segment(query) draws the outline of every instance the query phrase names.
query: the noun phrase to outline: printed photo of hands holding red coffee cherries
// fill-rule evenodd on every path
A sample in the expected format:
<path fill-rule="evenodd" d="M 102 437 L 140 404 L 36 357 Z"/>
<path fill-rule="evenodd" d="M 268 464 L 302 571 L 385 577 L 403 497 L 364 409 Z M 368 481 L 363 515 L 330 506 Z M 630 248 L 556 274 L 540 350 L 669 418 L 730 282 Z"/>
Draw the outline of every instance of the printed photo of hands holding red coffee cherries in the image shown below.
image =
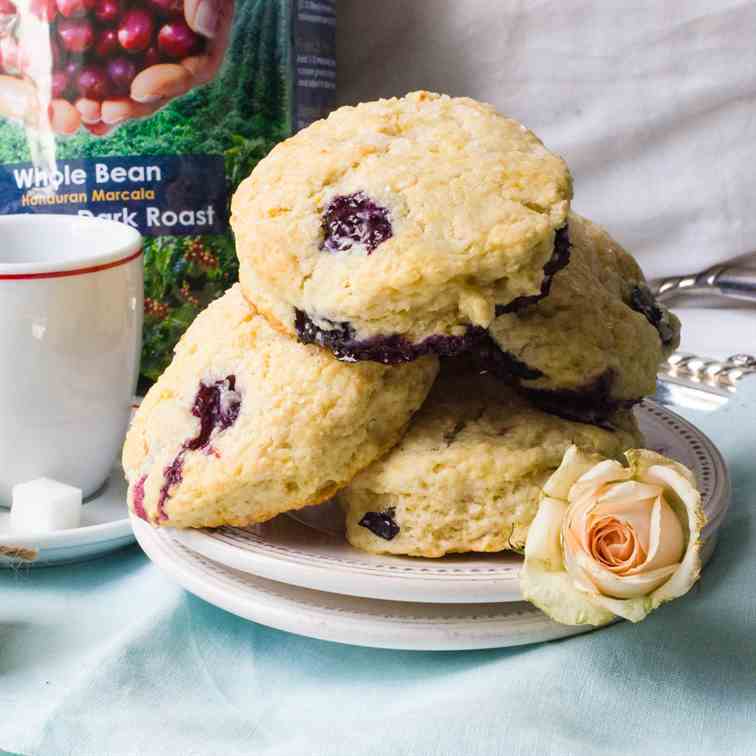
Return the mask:
<path fill-rule="evenodd" d="M 233 16 L 233 0 L 26 0 L 0 0 L 0 117 L 21 121 L 32 127 L 44 126 L 45 119 L 56 134 L 69 136 L 84 128 L 96 136 L 104 136 L 121 123 L 150 115 L 171 100 L 212 79 L 223 60 Z"/>

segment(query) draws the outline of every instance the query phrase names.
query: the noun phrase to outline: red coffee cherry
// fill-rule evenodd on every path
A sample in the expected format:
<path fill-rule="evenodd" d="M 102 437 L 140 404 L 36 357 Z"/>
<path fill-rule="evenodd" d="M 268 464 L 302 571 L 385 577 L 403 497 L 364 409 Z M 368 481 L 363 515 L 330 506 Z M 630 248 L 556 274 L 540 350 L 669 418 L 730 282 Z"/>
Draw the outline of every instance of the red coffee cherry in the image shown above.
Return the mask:
<path fill-rule="evenodd" d="M 166 23 L 160 30 L 158 36 L 158 49 L 163 56 L 172 59 L 182 59 L 187 57 L 197 50 L 201 39 L 186 23 L 182 18 Z"/>
<path fill-rule="evenodd" d="M 57 9 L 65 18 L 79 18 L 84 16 L 87 10 L 84 0 L 56 0 Z"/>
<path fill-rule="evenodd" d="M 83 53 L 92 47 L 95 37 L 94 30 L 91 23 L 85 19 L 62 19 L 58 25 L 58 35 L 62 45 L 65 50 L 72 53 Z"/>
<path fill-rule="evenodd" d="M 148 12 L 141 8 L 132 8 L 122 18 L 118 28 L 118 37 L 121 47 L 129 53 L 136 53 L 144 51 L 150 46 L 154 33 L 154 21 Z"/>
<path fill-rule="evenodd" d="M 80 95 L 85 98 L 97 101 L 102 101 L 111 93 L 111 89 L 107 74 L 100 65 L 89 64 L 82 67 L 77 78 L 77 88 Z"/>
<path fill-rule="evenodd" d="M 101 59 L 107 59 L 121 52 L 121 48 L 119 42 L 116 29 L 104 29 L 99 32 L 94 47 L 94 52 L 97 57 Z"/>
<path fill-rule="evenodd" d="M 53 69 L 57 70 L 63 67 L 64 63 L 64 58 L 59 44 L 54 38 L 50 38 L 50 46 Z"/>
<path fill-rule="evenodd" d="M 129 95 L 131 84 L 137 73 L 137 67 L 133 59 L 125 56 L 122 56 L 109 60 L 106 67 L 107 76 L 112 86 L 112 93 L 116 95 Z"/>
<path fill-rule="evenodd" d="M 84 123 L 84 127 L 91 133 L 97 136 L 104 136 L 113 129 L 113 125 L 106 124 L 101 122 L 92 124 Z"/>
<path fill-rule="evenodd" d="M 116 24 L 121 17 L 123 10 L 120 0 L 97 0 L 94 10 L 94 15 L 100 23 L 107 24 Z"/>
<path fill-rule="evenodd" d="M 78 75 L 82 65 L 82 61 L 80 60 L 73 59 L 68 61 L 62 69 L 68 78 L 70 82 L 75 81 L 78 77 Z"/>
<path fill-rule="evenodd" d="M 52 98 L 55 99 L 62 98 L 67 92 L 69 85 L 69 79 L 65 72 L 61 70 L 57 70 L 52 73 L 51 90 Z"/>
<path fill-rule="evenodd" d="M 159 64 L 162 60 L 161 56 L 156 46 L 152 44 L 152 46 L 148 48 L 144 55 L 143 60 L 144 68 Z"/>

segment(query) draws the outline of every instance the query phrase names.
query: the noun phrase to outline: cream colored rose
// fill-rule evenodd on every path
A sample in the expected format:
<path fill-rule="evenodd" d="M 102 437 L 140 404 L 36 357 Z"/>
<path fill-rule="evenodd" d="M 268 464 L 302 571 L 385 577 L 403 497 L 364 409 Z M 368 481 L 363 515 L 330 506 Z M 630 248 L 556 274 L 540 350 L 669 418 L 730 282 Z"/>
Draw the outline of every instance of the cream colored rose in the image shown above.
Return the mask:
<path fill-rule="evenodd" d="M 525 549 L 525 563 L 520 577 L 524 596 L 556 620 L 567 624 L 605 624 L 618 616 L 637 622 L 664 602 L 685 594 L 696 581 L 700 572 L 701 529 L 705 521 L 693 474 L 684 466 L 648 450 L 632 450 L 625 453 L 629 466 L 584 453 L 573 446 L 566 452 L 561 464 L 545 485 L 537 516 L 531 525 Z"/>

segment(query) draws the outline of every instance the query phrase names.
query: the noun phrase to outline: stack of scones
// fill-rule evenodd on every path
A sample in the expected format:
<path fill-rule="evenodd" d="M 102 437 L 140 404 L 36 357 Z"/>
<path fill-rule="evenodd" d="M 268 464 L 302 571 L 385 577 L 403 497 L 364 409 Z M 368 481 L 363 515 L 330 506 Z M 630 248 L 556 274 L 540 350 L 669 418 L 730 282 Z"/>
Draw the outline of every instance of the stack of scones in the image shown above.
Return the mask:
<path fill-rule="evenodd" d="M 123 452 L 132 512 L 154 525 L 184 527 L 243 526 L 336 497 L 344 509 L 348 542 L 369 552 L 438 557 L 451 552 L 522 550 L 543 486 L 570 445 L 614 459 L 642 443 L 632 407 L 655 389 L 656 369 L 679 341 L 679 321 L 655 301 L 635 260 L 600 227 L 570 211 L 572 187 L 568 166 L 524 126 L 473 100 L 422 92 L 341 109 L 274 148 L 239 188 L 232 202 L 232 221 L 240 264 L 240 282 L 201 314 L 179 342 L 171 365 L 148 393 L 135 416 Z"/>

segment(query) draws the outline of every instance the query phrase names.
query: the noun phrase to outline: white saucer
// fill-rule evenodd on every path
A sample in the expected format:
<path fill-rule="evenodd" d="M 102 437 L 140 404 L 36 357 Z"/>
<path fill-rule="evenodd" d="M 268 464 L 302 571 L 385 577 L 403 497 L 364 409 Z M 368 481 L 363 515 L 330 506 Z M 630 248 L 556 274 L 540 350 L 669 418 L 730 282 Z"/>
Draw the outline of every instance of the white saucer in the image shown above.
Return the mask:
<path fill-rule="evenodd" d="M 521 558 L 512 553 L 463 555 L 434 559 L 371 555 L 352 548 L 343 536 L 343 518 L 338 507 L 331 503 L 278 517 L 267 523 L 246 528 L 224 527 L 212 530 L 183 530 L 172 535 L 177 542 L 205 557 L 232 569 L 295 586 L 365 598 L 412 602 L 457 603 L 515 602 L 521 600 L 518 576 Z M 694 426 L 668 409 L 650 400 L 638 407 L 637 416 L 648 446 L 681 461 L 694 471 L 701 489 L 708 522 L 704 535 L 706 542 L 704 558 L 708 559 L 714 547 L 717 533 L 729 504 L 730 486 L 726 467 L 719 452 L 710 440 Z"/>
<path fill-rule="evenodd" d="M 278 629 L 318 639 L 371 647 L 413 650 L 458 650 L 506 647 L 557 639 L 587 632 L 590 627 L 574 627 L 556 624 L 528 603 L 449 604 L 415 603 L 358 598 L 311 590 L 272 581 L 228 568 L 205 558 L 182 545 L 173 530 L 154 528 L 134 517 L 133 526 L 139 544 L 157 566 L 186 589 L 203 599 L 236 615 Z"/>
<path fill-rule="evenodd" d="M 36 535 L 16 535 L 9 531 L 9 510 L 0 509 L 0 567 L 39 566 L 77 562 L 93 558 L 123 547 L 134 541 L 126 500 L 127 487 L 121 466 L 117 463 L 103 488 L 83 504 L 82 527 Z"/>

